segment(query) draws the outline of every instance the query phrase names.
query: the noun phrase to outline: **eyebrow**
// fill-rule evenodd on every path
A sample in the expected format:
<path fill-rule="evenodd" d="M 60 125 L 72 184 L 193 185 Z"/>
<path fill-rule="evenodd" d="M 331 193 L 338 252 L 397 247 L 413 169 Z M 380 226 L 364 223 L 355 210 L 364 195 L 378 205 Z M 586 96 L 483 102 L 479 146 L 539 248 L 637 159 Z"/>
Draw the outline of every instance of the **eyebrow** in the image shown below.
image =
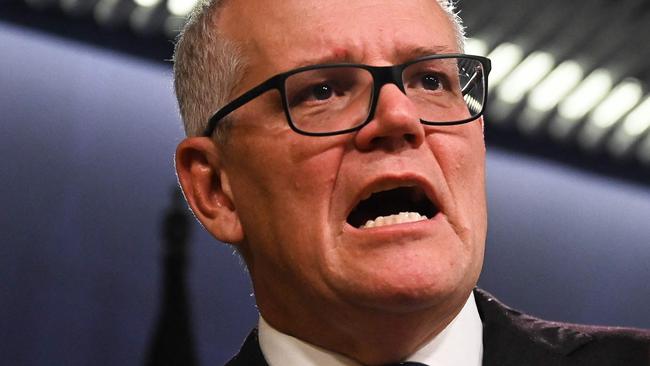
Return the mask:
<path fill-rule="evenodd" d="M 338 52 L 330 52 L 326 55 L 319 57 L 311 58 L 303 60 L 295 66 L 296 68 L 301 67 L 307 66 L 324 64 L 345 63 L 357 63 L 353 58 L 350 53 L 346 49 Z"/>

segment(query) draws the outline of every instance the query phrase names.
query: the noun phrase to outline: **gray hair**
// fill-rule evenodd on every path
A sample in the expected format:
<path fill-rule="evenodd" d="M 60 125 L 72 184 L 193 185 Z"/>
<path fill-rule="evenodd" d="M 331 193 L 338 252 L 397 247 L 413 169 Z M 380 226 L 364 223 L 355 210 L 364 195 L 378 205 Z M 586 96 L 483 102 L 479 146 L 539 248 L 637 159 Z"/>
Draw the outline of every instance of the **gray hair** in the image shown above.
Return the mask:
<path fill-rule="evenodd" d="M 185 26 L 177 39 L 174 55 L 174 85 L 181 115 L 187 136 L 200 136 L 207 126 L 208 120 L 214 112 L 229 102 L 235 87 L 240 81 L 246 67 L 246 63 L 240 48 L 232 41 L 226 38 L 218 29 L 218 23 L 221 11 L 227 0 L 200 0 L 191 13 Z M 448 16 L 455 29 L 459 50 L 464 50 L 465 31 L 454 0 L 437 0 Z M 225 121 L 217 127 L 216 135 L 217 141 L 223 143 L 229 123 Z"/>

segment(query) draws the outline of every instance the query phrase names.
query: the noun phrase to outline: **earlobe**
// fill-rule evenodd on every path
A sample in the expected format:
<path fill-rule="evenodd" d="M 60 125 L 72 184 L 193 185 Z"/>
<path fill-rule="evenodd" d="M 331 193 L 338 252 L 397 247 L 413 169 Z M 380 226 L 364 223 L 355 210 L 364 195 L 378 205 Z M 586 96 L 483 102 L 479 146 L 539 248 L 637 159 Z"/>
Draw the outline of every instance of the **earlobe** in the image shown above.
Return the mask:
<path fill-rule="evenodd" d="M 233 244 L 237 244 L 243 241 L 243 232 L 238 214 L 236 210 L 228 176 L 223 168 L 221 153 L 209 138 L 201 137 L 193 137 L 183 140 L 177 147 L 175 159 L 177 175 L 186 198 L 192 210 L 197 218 L 208 231 L 220 241 Z"/>

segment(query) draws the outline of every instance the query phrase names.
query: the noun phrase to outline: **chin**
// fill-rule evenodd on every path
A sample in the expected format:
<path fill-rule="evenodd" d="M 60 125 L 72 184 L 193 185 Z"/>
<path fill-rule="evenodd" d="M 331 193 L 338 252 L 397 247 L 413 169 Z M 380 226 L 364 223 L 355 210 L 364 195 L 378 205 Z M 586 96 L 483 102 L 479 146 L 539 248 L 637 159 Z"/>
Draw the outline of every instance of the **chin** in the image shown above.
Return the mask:
<path fill-rule="evenodd" d="M 465 300 L 477 282 L 482 262 L 481 246 L 473 245 L 474 241 L 467 237 L 461 238 L 442 216 L 433 220 L 405 225 L 398 225 L 365 231 L 352 232 L 358 234 L 359 240 L 352 240 L 336 247 L 339 249 L 331 252 L 327 262 L 327 273 L 322 273 L 333 290 L 338 293 L 337 297 L 355 302 L 363 307 L 399 313 L 419 310 L 439 306 L 445 307 L 457 305 Z M 464 235 L 470 235 L 468 230 Z"/>
<path fill-rule="evenodd" d="M 366 307 L 377 311 L 398 314 L 407 314 L 432 308 L 447 307 L 444 305 L 451 300 L 455 301 L 460 296 L 456 293 L 460 288 L 444 288 L 432 287 L 424 288 L 421 287 L 417 288 L 384 288 L 381 292 L 377 292 L 365 298 L 360 299 L 360 303 Z"/>
<path fill-rule="evenodd" d="M 477 278 L 467 275 L 467 266 L 457 265 L 451 268 L 443 264 L 430 262 L 417 264 L 412 262 L 412 267 L 400 266 L 384 266 L 382 270 L 367 272 L 341 284 L 340 292 L 345 292 L 345 298 L 353 299 L 360 305 L 372 309 L 397 313 L 403 313 L 416 311 L 438 306 L 444 306 L 445 303 L 463 301 L 475 285 Z"/>

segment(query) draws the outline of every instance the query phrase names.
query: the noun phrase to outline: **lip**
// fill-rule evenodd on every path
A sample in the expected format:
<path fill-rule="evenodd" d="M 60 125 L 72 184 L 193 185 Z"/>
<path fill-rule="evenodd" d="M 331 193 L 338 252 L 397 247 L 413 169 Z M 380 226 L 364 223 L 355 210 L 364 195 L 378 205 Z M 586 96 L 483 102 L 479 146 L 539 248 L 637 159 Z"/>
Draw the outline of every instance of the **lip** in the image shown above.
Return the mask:
<path fill-rule="evenodd" d="M 368 198 L 375 193 L 402 187 L 419 187 L 430 201 L 438 208 L 438 214 L 444 212 L 444 208 L 441 203 L 437 198 L 437 193 L 433 184 L 422 175 L 413 173 L 404 173 L 396 174 L 392 174 L 384 175 L 375 177 L 363 186 L 359 193 L 355 195 L 355 199 L 346 210 L 344 220 L 346 220 L 354 209 L 362 201 Z M 419 222 L 391 225 L 386 227 L 414 224 Z M 422 220 L 421 222 L 431 221 L 432 217 L 427 220 Z M 346 222 L 347 225 L 351 226 Z"/>

